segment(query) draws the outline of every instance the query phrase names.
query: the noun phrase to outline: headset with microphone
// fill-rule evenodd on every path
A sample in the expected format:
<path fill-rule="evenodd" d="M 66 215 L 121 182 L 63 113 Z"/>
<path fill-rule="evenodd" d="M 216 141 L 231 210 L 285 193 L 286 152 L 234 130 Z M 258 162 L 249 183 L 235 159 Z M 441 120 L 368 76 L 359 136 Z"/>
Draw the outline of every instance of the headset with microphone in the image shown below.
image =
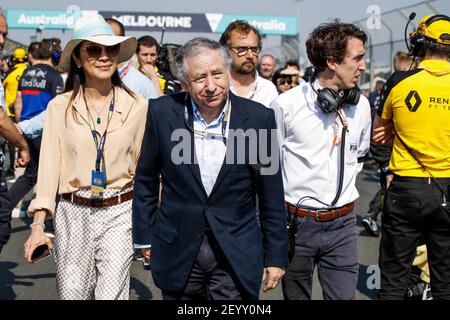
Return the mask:
<path fill-rule="evenodd" d="M 357 105 L 360 98 L 361 92 L 358 86 L 353 87 L 355 88 L 344 90 L 343 96 L 334 90 L 329 88 L 325 88 L 317 90 L 315 89 L 313 84 L 316 78 L 316 74 L 314 74 L 310 81 L 310 84 L 313 90 L 317 95 L 317 101 L 319 106 L 323 112 L 328 113 L 336 112 L 346 104 L 351 105 Z"/>
<path fill-rule="evenodd" d="M 442 14 L 439 14 L 431 16 L 426 20 L 420 24 L 416 32 L 413 33 L 410 38 L 410 44 L 407 43 L 406 38 L 407 28 L 410 22 L 415 18 L 416 14 L 415 12 L 412 12 L 409 17 L 408 21 L 405 27 L 405 40 L 410 56 L 419 57 L 423 57 L 426 52 L 426 42 L 429 41 L 438 43 L 443 42 L 450 42 L 450 34 L 448 33 L 442 34 L 439 39 L 435 39 L 429 36 L 425 35 L 426 29 L 436 22 L 442 20 L 450 22 L 450 17 Z"/>
<path fill-rule="evenodd" d="M 316 90 L 314 87 L 314 83 L 318 72 L 314 72 L 309 82 L 313 91 L 317 94 L 317 101 L 320 108 L 324 113 L 329 113 L 336 112 L 340 119 L 343 126 L 341 135 L 340 148 L 340 157 L 339 176 L 338 189 L 334 199 L 332 200 L 331 204 L 327 204 L 312 196 L 304 196 L 298 200 L 297 205 L 298 206 L 302 200 L 308 198 L 313 199 L 329 207 L 333 207 L 338 201 L 342 191 L 344 174 L 345 164 L 344 166 L 346 139 L 346 133 L 348 130 L 348 125 L 341 115 L 339 110 L 346 105 L 357 105 L 361 96 L 361 92 L 358 86 L 345 90 L 343 96 L 334 90 L 329 88 L 324 88 Z"/>

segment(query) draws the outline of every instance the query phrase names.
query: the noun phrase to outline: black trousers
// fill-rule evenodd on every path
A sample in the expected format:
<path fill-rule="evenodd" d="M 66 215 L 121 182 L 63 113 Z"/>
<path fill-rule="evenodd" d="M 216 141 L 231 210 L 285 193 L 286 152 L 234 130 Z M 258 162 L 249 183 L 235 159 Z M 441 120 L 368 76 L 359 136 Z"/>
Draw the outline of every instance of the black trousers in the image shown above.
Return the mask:
<path fill-rule="evenodd" d="M 417 178 L 395 176 L 386 194 L 382 219 L 382 236 L 380 246 L 379 264 L 381 271 L 381 287 L 379 293 L 380 299 L 403 299 L 407 289 L 411 269 L 419 239 L 423 238 L 427 248 L 430 271 L 431 292 L 434 299 L 450 299 L 450 214 L 442 207 L 443 199 L 442 194 L 433 182 L 427 178 Z M 450 182 L 450 178 L 438 179 L 446 192 Z"/>
<path fill-rule="evenodd" d="M 3 170 L 3 163 L 1 163 L 0 168 L 0 253 L 3 247 L 7 242 L 9 240 L 11 227 L 11 215 L 12 213 L 9 200 L 6 179 L 6 174 Z M 0 154 L 0 162 L 3 162 L 3 154 Z"/>
<path fill-rule="evenodd" d="M 183 291 L 177 292 L 162 291 L 163 300 L 242 300 L 257 299 L 257 297 L 251 297 L 240 287 L 239 282 L 225 256 L 211 232 L 208 230 L 205 234 L 188 280 Z"/>
<path fill-rule="evenodd" d="M 27 193 L 33 188 L 37 181 L 38 167 L 39 163 L 39 159 L 41 140 L 41 136 L 33 139 L 25 138 L 28 144 L 30 149 L 30 161 L 27 166 L 23 175 L 19 177 L 16 181 L 11 187 L 9 191 L 9 196 L 11 204 L 11 208 L 14 208 Z"/>
<path fill-rule="evenodd" d="M 388 174 L 389 173 L 385 170 L 388 163 L 384 161 L 376 161 L 379 169 L 380 170 L 380 174 L 379 178 L 380 188 L 373 198 L 369 204 L 369 213 L 371 213 L 371 217 L 376 221 L 380 212 L 382 212 L 383 204 L 383 200 L 385 196 L 387 188 L 387 183 L 386 178 Z"/>

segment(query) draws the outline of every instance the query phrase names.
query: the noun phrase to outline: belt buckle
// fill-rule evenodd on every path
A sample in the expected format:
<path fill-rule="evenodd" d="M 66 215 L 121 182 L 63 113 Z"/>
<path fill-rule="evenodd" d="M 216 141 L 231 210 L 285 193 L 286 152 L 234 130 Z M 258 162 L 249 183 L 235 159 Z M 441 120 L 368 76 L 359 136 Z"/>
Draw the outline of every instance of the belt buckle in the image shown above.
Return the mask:
<path fill-rule="evenodd" d="M 327 209 L 319 209 L 321 210 L 316 210 L 315 213 L 315 220 L 319 222 L 328 221 L 326 220 L 322 220 L 319 218 L 319 214 L 322 213 L 329 212 L 329 210 Z"/>

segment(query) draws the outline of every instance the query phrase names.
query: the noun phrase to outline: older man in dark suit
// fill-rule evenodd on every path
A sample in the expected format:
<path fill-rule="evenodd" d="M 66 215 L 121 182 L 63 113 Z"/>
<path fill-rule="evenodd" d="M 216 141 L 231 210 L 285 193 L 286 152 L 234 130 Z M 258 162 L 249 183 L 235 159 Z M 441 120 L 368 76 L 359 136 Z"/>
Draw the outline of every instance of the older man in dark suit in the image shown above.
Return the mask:
<path fill-rule="evenodd" d="M 275 288 L 281 280 L 288 262 L 283 190 L 276 140 L 276 125 L 273 111 L 258 103 L 238 97 L 229 92 L 229 68 L 231 61 L 228 51 L 216 42 L 205 38 L 197 38 L 190 41 L 179 50 L 174 62 L 178 79 L 185 85 L 186 92 L 151 100 L 144 139 L 135 179 L 135 194 L 133 204 L 133 235 L 135 244 L 143 249 L 144 256 L 148 256 L 152 248 L 151 267 L 154 282 L 162 291 L 164 299 L 258 299 L 262 278 L 265 283 L 264 290 Z M 161 205 L 158 209 L 160 175 L 162 179 Z M 256 218 L 256 201 L 259 201 L 260 221 Z"/>

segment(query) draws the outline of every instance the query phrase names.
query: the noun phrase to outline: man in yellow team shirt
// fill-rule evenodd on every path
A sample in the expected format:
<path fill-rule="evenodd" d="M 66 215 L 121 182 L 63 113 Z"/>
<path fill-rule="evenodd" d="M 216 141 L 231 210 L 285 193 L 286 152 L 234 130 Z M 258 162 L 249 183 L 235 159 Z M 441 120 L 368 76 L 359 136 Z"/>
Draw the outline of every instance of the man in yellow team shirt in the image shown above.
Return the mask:
<path fill-rule="evenodd" d="M 9 71 L 5 77 L 2 83 L 5 91 L 5 98 L 7 114 L 9 118 L 14 118 L 13 106 L 14 102 L 16 98 L 18 89 L 19 81 L 25 69 L 28 67 L 26 63 L 26 53 L 25 49 L 21 48 L 17 48 L 14 52 L 13 57 L 13 67 Z"/>
<path fill-rule="evenodd" d="M 428 250 L 431 284 L 431 292 L 434 299 L 450 299 L 450 142 L 450 17 L 443 15 L 435 15 L 422 18 L 417 30 L 411 37 L 411 55 L 419 57 L 421 61 L 417 69 L 411 71 L 397 72 L 390 77 L 382 93 L 380 106 L 375 122 L 373 140 L 378 143 L 390 143 L 393 139 L 393 150 L 389 166 L 394 176 L 386 195 L 382 220 L 382 236 L 380 247 L 381 288 L 379 292 L 380 299 L 402 299 L 407 289 L 410 270 L 416 251 L 418 240 L 423 237 Z"/>

